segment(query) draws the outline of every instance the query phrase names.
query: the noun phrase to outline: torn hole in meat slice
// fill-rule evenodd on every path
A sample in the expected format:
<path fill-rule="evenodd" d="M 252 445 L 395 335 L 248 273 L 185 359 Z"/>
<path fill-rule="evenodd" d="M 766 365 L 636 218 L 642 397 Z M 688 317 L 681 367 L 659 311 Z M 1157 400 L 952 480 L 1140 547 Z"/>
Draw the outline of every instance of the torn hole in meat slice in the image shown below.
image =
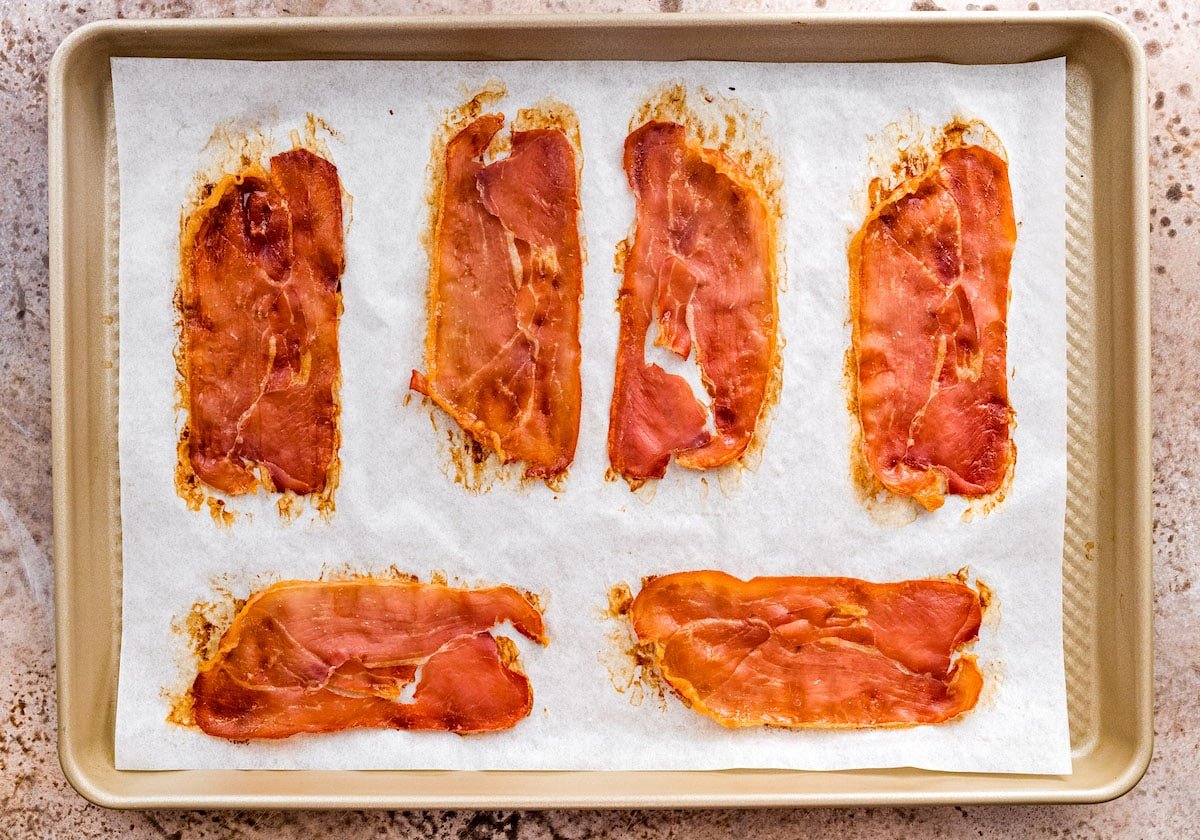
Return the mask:
<path fill-rule="evenodd" d="M 669 350 L 682 359 L 688 359 L 692 351 L 692 334 L 694 327 L 694 313 L 692 305 L 698 283 L 698 279 L 684 260 L 672 253 L 664 261 L 658 276 L 658 290 L 655 306 L 658 335 L 654 343 Z"/>
<path fill-rule="evenodd" d="M 428 689 L 425 679 L 427 667 L 436 657 L 450 653 L 465 642 L 478 638 L 486 637 L 496 645 L 500 661 L 507 670 L 524 675 L 520 660 L 520 649 L 511 637 L 496 632 L 506 628 L 516 633 L 510 621 L 506 622 L 487 631 L 459 636 L 449 640 L 436 651 L 415 664 L 396 666 L 398 672 L 397 679 L 390 685 L 396 690 L 375 691 L 375 696 L 390 698 L 399 704 L 410 705 L 418 703 L 418 694 L 423 685 Z M 380 669 L 371 668 L 373 672 Z"/>
<path fill-rule="evenodd" d="M 644 358 L 646 366 L 657 366 L 667 377 L 677 377 L 685 383 L 696 403 L 698 412 L 703 416 L 702 429 L 706 436 L 702 441 L 690 440 L 689 447 L 702 445 L 715 436 L 716 432 L 713 416 L 711 396 L 705 383 L 702 369 L 698 357 L 698 349 L 688 341 L 688 353 L 681 353 L 671 346 L 672 340 L 664 332 L 663 317 L 655 305 L 657 327 L 647 331 L 644 343 Z M 687 336 L 692 312 L 690 306 L 680 314 L 683 324 L 681 335 Z M 670 314 L 666 318 L 670 323 Z"/>
<path fill-rule="evenodd" d="M 380 694 L 379 697 L 388 697 L 404 706 L 412 706 L 417 702 L 416 695 L 425 681 L 425 668 L 436 655 L 445 653 L 459 644 L 466 638 L 489 634 L 467 634 L 453 638 L 432 653 L 413 665 L 408 666 L 409 670 L 402 682 L 397 683 L 398 690 L 391 694 Z"/>
<path fill-rule="evenodd" d="M 411 679 L 402 685 L 401 689 L 394 698 L 398 703 L 407 704 L 413 704 L 416 700 L 416 691 L 422 680 L 423 676 L 423 664 L 417 666 Z"/>
<path fill-rule="evenodd" d="M 380 697 L 400 700 L 406 693 L 411 694 L 420 678 L 420 664 L 375 665 L 367 666 L 359 659 L 351 659 L 333 671 L 323 687 L 344 697 Z"/>

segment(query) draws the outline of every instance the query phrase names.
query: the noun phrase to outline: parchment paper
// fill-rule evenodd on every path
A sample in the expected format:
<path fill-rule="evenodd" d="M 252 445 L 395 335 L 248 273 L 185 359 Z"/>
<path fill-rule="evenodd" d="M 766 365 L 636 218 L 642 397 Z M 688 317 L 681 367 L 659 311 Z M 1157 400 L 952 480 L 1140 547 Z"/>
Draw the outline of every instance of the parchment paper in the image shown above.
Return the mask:
<path fill-rule="evenodd" d="M 124 579 L 116 758 L 118 768 L 384 768 L 635 769 L 915 767 L 962 771 L 1061 773 L 1070 769 L 1061 630 L 1061 571 L 1065 489 L 1064 65 L 1061 60 L 1015 66 L 879 65 L 782 65 L 743 63 L 496 63 L 348 62 L 254 63 L 113 59 L 121 193 L 120 302 L 120 446 Z M 868 136 L 909 115 L 934 127 L 957 115 L 984 119 L 1008 148 L 1019 234 L 1012 272 L 1009 359 L 1018 459 L 1009 499 L 991 514 L 964 523 L 960 499 L 901 528 L 876 522 L 855 496 L 848 467 L 850 425 L 843 387 L 843 358 L 849 341 L 846 246 L 863 218 Z M 606 431 L 618 329 L 612 254 L 634 219 L 620 154 L 632 112 L 662 84 L 676 81 L 738 99 L 765 115 L 764 129 L 783 162 L 788 286 L 780 297 L 784 384 L 759 468 L 732 483 L 673 467 L 648 502 L 606 478 Z M 337 131 L 327 145 L 352 201 L 341 330 L 343 466 L 332 522 L 307 515 L 285 525 L 267 496 L 233 503 L 243 514 L 232 528 L 217 528 L 206 511 L 190 512 L 172 487 L 178 429 L 173 356 L 181 210 L 198 171 L 211 159 L 213 130 L 267 132 L 280 152 L 312 112 Z M 420 241 L 427 221 L 426 170 L 432 136 L 446 110 L 492 79 L 507 84 L 506 117 L 551 95 L 578 111 L 583 143 L 582 222 L 588 248 L 582 330 L 584 402 L 578 454 L 563 490 L 503 485 L 471 495 L 446 476 L 445 415 L 436 431 L 420 398 L 405 404 L 410 368 L 423 368 L 427 258 Z M 550 648 L 518 641 L 536 695 L 533 714 L 511 731 L 484 736 L 366 731 L 248 744 L 231 744 L 167 722 L 167 691 L 179 685 L 182 642 L 170 625 L 223 579 L 242 597 L 262 579 L 310 578 L 348 563 L 365 570 L 396 566 L 426 578 L 436 570 L 462 581 L 508 583 L 545 595 Z M 946 575 L 964 566 L 994 590 L 996 602 L 977 646 L 988 684 L 976 711 L 941 727 L 841 732 L 724 729 L 672 699 L 636 704 L 612 686 L 613 624 L 602 616 L 610 586 L 676 570 L 717 568 L 739 575 L 847 575 L 882 581 Z"/>

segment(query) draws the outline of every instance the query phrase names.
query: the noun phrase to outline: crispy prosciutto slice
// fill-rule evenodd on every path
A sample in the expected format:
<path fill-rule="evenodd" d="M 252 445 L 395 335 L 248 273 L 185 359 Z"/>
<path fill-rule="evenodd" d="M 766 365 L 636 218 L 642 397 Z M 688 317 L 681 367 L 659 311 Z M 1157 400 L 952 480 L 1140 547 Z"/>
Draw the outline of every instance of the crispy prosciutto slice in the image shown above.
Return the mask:
<path fill-rule="evenodd" d="M 304 148 L 273 156 L 268 173 L 256 166 L 236 175 L 225 176 L 187 222 L 183 243 L 181 305 L 184 390 L 187 409 L 186 456 L 196 477 L 228 495 L 252 492 L 261 484 L 270 489 L 305 494 L 326 490 L 338 443 L 336 390 L 340 375 L 338 328 L 342 307 L 340 280 L 344 266 L 341 185 L 334 165 Z"/>
<path fill-rule="evenodd" d="M 527 478 L 553 478 L 565 472 L 573 459 L 579 430 L 581 395 L 579 326 L 583 259 L 578 227 L 579 203 L 575 152 L 564 132 L 553 128 L 514 132 L 509 156 L 484 164 L 484 155 L 503 122 L 501 114 L 489 114 L 476 119 L 448 142 L 436 227 L 426 357 L 427 375 L 413 371 L 409 387 L 430 397 L 481 444 L 497 452 L 504 462 L 523 461 Z"/>
<path fill-rule="evenodd" d="M 475 732 L 508 729 L 528 715 L 532 707 L 531 685 L 517 663 L 513 643 L 488 631 L 506 621 L 525 636 L 545 645 L 546 639 L 541 613 L 527 598 L 511 587 L 469 590 L 406 581 L 354 580 L 337 582 L 286 581 L 254 594 L 236 617 L 213 658 L 203 663 L 192 687 L 194 720 L 205 733 L 228 739 L 279 739 L 299 733 L 326 733 L 357 727 Z"/>
<path fill-rule="evenodd" d="M 973 656 L 954 654 L 977 637 L 982 616 L 978 593 L 963 584 L 942 580 L 919 580 L 879 585 L 851 578 L 767 577 L 743 581 L 717 571 L 695 571 L 668 575 L 647 581 L 630 608 L 633 628 L 668 683 L 692 708 L 726 726 L 865 727 L 940 723 L 973 709 L 982 688 L 982 674 Z"/>
<path fill-rule="evenodd" d="M 872 472 L 888 491 L 912 497 L 929 510 L 942 506 L 946 493 L 979 497 L 998 491 L 1016 458 L 1010 430 L 1013 413 L 1008 400 L 1006 362 L 1009 271 L 1017 234 L 1006 162 L 978 145 L 947 150 L 928 171 L 904 184 L 872 212 L 850 245 L 854 347 L 857 366 L 857 399 L 863 454 Z"/>
<path fill-rule="evenodd" d="M 740 457 L 751 440 L 764 405 L 776 357 L 777 304 L 773 220 L 757 189 L 728 157 L 689 141 L 684 125 L 650 121 L 631 133 L 625 141 L 624 165 L 636 202 L 637 222 L 618 300 L 620 332 L 608 441 L 609 460 L 614 470 L 633 484 L 663 476 L 672 455 L 683 466 L 701 470 L 720 466 Z M 646 359 L 645 344 L 652 325 L 656 325 L 654 343 L 683 360 L 695 359 L 711 405 L 701 404 L 685 379 Z"/>

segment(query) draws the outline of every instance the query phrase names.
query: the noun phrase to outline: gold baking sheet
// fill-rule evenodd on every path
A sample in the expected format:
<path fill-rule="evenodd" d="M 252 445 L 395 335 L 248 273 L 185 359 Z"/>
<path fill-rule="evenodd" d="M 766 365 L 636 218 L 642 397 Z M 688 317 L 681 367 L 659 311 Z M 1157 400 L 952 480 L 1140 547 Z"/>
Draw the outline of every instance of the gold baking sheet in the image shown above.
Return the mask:
<path fill-rule="evenodd" d="M 1144 58 L 1128 31 L 1102 14 L 1029 15 L 812 16 L 435 18 L 342 20 L 105 22 L 82 28 L 61 46 L 51 67 L 50 156 L 54 496 L 60 755 L 67 778 L 92 801 L 116 807 L 579 807 L 885 804 L 1103 800 L 1127 791 L 1143 774 L 1151 749 L 1149 366 Z M 1065 55 L 1068 67 L 1068 497 L 1064 555 L 1064 628 L 1074 772 L 1060 777 L 939 773 L 911 770 L 816 772 L 750 770 L 673 772 L 198 771 L 132 772 L 113 768 L 113 734 L 119 642 L 121 582 L 117 447 L 117 192 L 109 58 L 119 55 L 254 59 L 614 59 L 667 60 L 1019 62 Z"/>

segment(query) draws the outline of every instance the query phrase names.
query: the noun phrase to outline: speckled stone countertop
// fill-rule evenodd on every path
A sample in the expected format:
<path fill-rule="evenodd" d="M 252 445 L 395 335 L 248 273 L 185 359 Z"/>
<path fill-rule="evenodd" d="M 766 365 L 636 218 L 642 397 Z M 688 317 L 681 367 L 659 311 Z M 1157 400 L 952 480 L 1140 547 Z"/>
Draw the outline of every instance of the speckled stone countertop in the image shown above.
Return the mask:
<path fill-rule="evenodd" d="M 468 0 L 297 0 L 41 2 L 0 1 L 0 491 L 0 717 L 0 838 L 297 838 L 350 836 L 463 838 L 720 837 L 736 834 L 774 840 L 797 837 L 1145 837 L 1194 836 L 1200 821 L 1196 776 L 1200 760 L 1200 659 L 1195 652 L 1200 626 L 1200 588 L 1192 589 L 1200 570 L 1200 499 L 1192 473 L 1200 468 L 1200 320 L 1200 193 L 1195 191 L 1200 157 L 1200 5 L 1193 0 L 1121 0 L 1121 6 L 1086 0 L 966 2 L 959 0 Z M 110 17 L 568 11 L 918 11 L 940 8 L 969 11 L 1091 9 L 1109 12 L 1126 22 L 1144 43 L 1149 65 L 1151 238 L 1153 297 L 1154 500 L 1156 672 L 1155 756 L 1142 783 L 1122 799 L 1098 806 L 833 810 L 825 811 L 280 813 L 110 812 L 88 804 L 68 786 L 57 763 L 51 592 L 50 398 L 48 360 L 46 85 L 50 55 L 69 31 L 90 20 Z"/>

